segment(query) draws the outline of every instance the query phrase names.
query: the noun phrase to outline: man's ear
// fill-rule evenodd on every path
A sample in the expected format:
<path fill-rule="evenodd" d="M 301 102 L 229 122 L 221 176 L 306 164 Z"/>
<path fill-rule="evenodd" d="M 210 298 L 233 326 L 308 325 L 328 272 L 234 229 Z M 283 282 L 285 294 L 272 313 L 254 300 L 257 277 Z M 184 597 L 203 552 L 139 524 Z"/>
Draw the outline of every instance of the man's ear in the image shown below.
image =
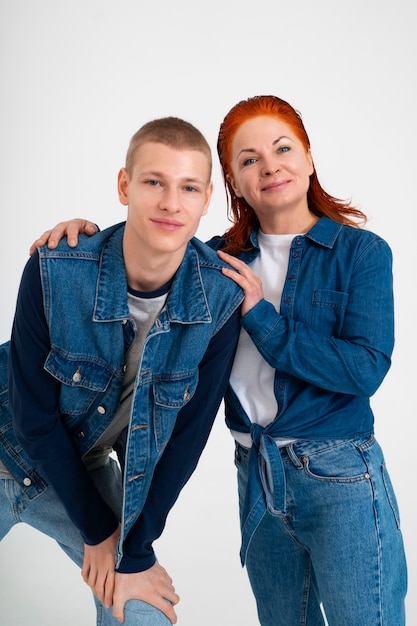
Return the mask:
<path fill-rule="evenodd" d="M 122 167 L 118 174 L 118 190 L 119 200 L 123 206 L 128 206 L 128 194 L 129 176 L 127 172 L 126 168 Z"/>
<path fill-rule="evenodd" d="M 204 208 L 201 216 L 205 216 L 208 212 L 209 207 L 212 196 L 213 190 L 213 183 L 210 181 L 206 191 L 206 200 Z"/>

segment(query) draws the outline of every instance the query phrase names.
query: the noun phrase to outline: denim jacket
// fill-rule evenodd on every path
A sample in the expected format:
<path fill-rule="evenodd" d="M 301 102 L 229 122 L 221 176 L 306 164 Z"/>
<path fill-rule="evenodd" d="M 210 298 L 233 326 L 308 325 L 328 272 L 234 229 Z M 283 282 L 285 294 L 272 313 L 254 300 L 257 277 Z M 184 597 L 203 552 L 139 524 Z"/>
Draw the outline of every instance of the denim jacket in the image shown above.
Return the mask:
<path fill-rule="evenodd" d="M 40 458 L 36 430 L 43 417 L 39 411 L 38 424 L 31 425 L 29 415 L 19 415 L 19 389 L 13 390 L 13 376 L 10 389 L 14 416 L 14 428 L 26 452 L 17 443 L 10 425 L 2 424 L 2 453 L 5 464 L 32 492 L 43 489 L 44 482 L 31 466 L 30 458 L 35 459 L 51 475 L 58 455 L 77 460 L 94 445 L 112 420 L 118 407 L 125 364 L 125 355 L 135 335 L 135 327 L 129 316 L 126 277 L 122 251 L 123 225 L 117 225 L 91 238 L 82 238 L 77 249 L 71 249 L 62 241 L 56 250 L 39 249 L 39 258 L 44 310 L 49 332 L 50 348 L 44 367 L 51 381 L 59 381 L 58 416 L 54 429 L 64 428 L 66 436 L 54 435 L 60 449 L 42 449 Z M 191 402 L 199 384 L 199 366 L 212 339 L 238 311 L 243 295 L 238 286 L 223 276 L 220 270 L 223 264 L 212 250 L 194 238 L 188 245 L 184 258 L 173 280 L 166 305 L 149 332 L 144 346 L 132 401 L 131 418 L 124 451 L 124 500 L 121 536 L 117 564 L 121 561 L 123 541 L 138 518 L 148 494 L 155 468 L 169 441 L 179 412 Z M 207 389 L 219 395 L 217 407 L 223 395 L 217 380 L 206 381 Z M 229 371 L 225 374 L 219 362 L 216 368 L 226 387 Z M 235 335 L 227 339 L 235 349 L 239 327 L 237 323 Z M 196 445 L 204 447 L 200 440 Z"/>
<path fill-rule="evenodd" d="M 241 557 L 244 562 L 249 541 L 266 508 L 277 512 L 282 491 L 282 466 L 275 440 L 280 437 L 307 440 L 344 439 L 373 433 L 373 417 L 369 399 L 376 391 L 389 369 L 394 342 L 394 317 L 391 250 L 385 241 L 369 231 L 341 225 L 323 216 L 305 236 L 294 236 L 290 250 L 288 267 L 279 310 L 263 299 L 242 318 L 242 324 L 261 354 L 275 370 L 274 390 L 278 406 L 277 414 L 266 428 L 251 423 L 230 384 L 225 397 L 226 422 L 232 430 L 251 434 L 252 439 L 250 479 L 241 521 L 243 535 Z M 239 257 L 249 265 L 259 253 L 256 229 L 251 235 L 247 250 Z M 224 246 L 224 239 L 213 239 L 208 244 L 215 248 Z"/>

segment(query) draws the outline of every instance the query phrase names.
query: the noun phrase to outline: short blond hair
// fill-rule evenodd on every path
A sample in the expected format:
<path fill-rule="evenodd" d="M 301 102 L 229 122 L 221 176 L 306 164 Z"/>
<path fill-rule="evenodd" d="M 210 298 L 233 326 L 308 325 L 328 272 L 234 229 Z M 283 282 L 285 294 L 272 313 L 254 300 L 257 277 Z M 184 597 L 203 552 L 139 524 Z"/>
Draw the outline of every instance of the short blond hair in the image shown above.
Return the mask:
<path fill-rule="evenodd" d="M 141 146 L 147 142 L 151 142 L 160 143 L 176 149 L 189 149 L 198 151 L 202 153 L 206 156 L 209 166 L 209 175 L 211 178 L 212 164 L 212 156 L 210 147 L 207 141 L 201 132 L 194 126 L 190 123 L 179 118 L 173 117 L 166 117 L 164 118 L 156 119 L 145 124 L 135 133 L 131 139 L 126 156 L 125 166 L 129 175 L 131 174 L 136 153 Z"/>

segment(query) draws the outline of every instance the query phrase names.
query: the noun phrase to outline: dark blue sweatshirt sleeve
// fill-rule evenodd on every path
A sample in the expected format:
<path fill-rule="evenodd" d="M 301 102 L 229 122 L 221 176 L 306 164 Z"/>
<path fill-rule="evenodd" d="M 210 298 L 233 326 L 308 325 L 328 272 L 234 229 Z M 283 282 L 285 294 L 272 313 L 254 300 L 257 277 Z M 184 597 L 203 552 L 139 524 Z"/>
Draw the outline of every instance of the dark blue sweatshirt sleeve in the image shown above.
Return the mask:
<path fill-rule="evenodd" d="M 227 386 L 240 331 L 240 314 L 238 310 L 211 340 L 199 368 L 199 381 L 195 394 L 188 404 L 179 412 L 173 432 L 162 457 L 156 467 L 148 496 L 141 514 L 125 540 L 123 548 L 124 555 L 117 571 L 125 573 L 139 572 L 149 568 L 157 561 L 151 544 L 162 534 L 168 514 L 178 497 L 181 490 L 193 473 L 206 443 Z"/>
<path fill-rule="evenodd" d="M 38 255 L 36 252 L 29 260 L 24 270 L 18 296 L 11 340 L 9 362 L 9 385 L 10 405 L 13 416 L 16 436 L 38 471 L 55 490 L 65 507 L 70 518 L 80 531 L 85 543 L 95 545 L 110 536 L 117 527 L 118 521 L 95 487 L 77 451 L 69 438 L 60 418 L 59 407 L 60 383 L 43 368 L 50 349 L 49 329 L 44 314 Z"/>

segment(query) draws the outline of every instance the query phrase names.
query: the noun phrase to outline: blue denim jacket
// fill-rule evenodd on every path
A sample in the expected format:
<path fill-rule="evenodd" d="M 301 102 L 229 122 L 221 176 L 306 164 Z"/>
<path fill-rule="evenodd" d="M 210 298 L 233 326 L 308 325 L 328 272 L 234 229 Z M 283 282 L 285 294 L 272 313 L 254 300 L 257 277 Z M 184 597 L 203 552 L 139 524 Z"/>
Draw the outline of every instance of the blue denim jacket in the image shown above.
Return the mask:
<path fill-rule="evenodd" d="M 282 487 L 282 467 L 275 441 L 279 437 L 307 440 L 344 439 L 373 433 L 373 417 L 369 398 L 376 391 L 389 369 L 394 342 L 394 318 L 391 250 L 385 241 L 369 231 L 341 225 L 323 216 L 305 236 L 295 236 L 290 250 L 288 267 L 279 314 L 271 303 L 262 300 L 242 318 L 242 324 L 261 354 L 275 370 L 274 388 L 278 409 L 276 416 L 266 429 L 251 423 L 230 384 L 225 397 L 226 422 L 231 429 L 251 434 L 253 442 L 249 485 L 241 521 L 243 538 L 241 555 L 243 563 L 251 536 L 267 507 L 275 511 L 280 510 Z M 259 253 L 256 230 L 251 235 L 250 244 L 240 258 L 250 264 Z M 224 239 L 214 239 L 208 244 L 216 248 L 224 247 Z"/>
<path fill-rule="evenodd" d="M 28 457 L 36 460 L 51 473 L 56 465 L 56 457 L 62 455 L 70 459 L 78 459 L 92 447 L 110 423 L 118 407 L 124 371 L 125 355 L 134 337 L 134 324 L 130 319 L 127 301 L 127 285 L 122 251 L 123 225 L 118 225 L 102 232 L 92 238 L 82 238 L 77 249 L 70 249 L 64 241 L 54 251 L 43 247 L 39 251 L 44 310 L 49 332 L 50 348 L 44 367 L 51 381 L 58 381 L 59 387 L 57 430 L 64 425 L 65 437 L 55 433 L 54 440 L 60 449 L 51 449 L 44 445 L 40 453 L 36 427 L 43 428 L 42 419 L 53 421 L 39 411 L 33 428 L 28 415 L 19 415 L 19 390 L 14 390 L 11 377 L 10 395 L 14 398 L 14 428 L 29 457 L 14 440 L 10 446 L 2 445 L 2 454 L 9 452 L 6 465 L 22 477 L 26 472 L 26 483 L 31 490 L 42 489 L 42 481 L 32 469 L 28 475 Z M 222 263 L 215 253 L 197 239 L 193 239 L 188 245 L 184 258 L 173 280 L 166 305 L 148 334 L 143 351 L 132 404 L 132 411 L 124 455 L 125 484 L 121 539 L 119 543 L 118 564 L 122 556 L 121 549 L 124 539 L 140 514 L 148 493 L 155 467 L 168 443 L 179 413 L 192 399 L 199 383 L 199 366 L 212 339 L 238 309 L 243 297 L 241 289 L 221 274 Z M 13 430 L 2 424 L 3 438 L 13 437 Z M 219 393 L 218 381 L 207 383 L 213 394 Z M 237 341 L 238 326 L 230 340 L 235 347 Z M 222 364 L 217 364 L 217 371 L 222 373 Z M 199 440 L 195 446 L 205 446 Z"/>

